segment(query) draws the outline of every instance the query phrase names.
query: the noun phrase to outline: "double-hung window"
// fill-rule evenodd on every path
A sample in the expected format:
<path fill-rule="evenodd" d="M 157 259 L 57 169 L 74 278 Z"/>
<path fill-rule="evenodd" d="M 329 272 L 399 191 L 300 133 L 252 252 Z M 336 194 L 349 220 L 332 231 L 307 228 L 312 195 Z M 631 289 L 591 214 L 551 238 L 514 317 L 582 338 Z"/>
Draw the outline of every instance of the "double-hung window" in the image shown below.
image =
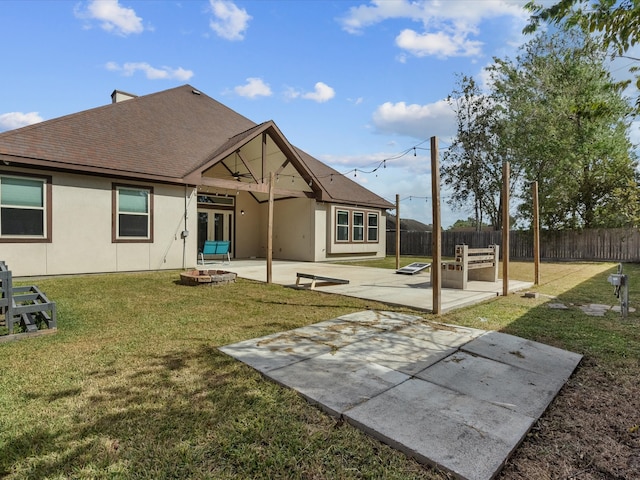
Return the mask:
<path fill-rule="evenodd" d="M 0 241 L 50 241 L 50 191 L 49 186 L 52 180 L 48 177 L 44 178 L 27 176 L 0 175 Z"/>
<path fill-rule="evenodd" d="M 364 242 L 364 212 L 353 212 L 353 242 Z"/>
<path fill-rule="evenodd" d="M 379 212 L 346 208 L 344 209 L 335 209 L 335 241 L 338 243 L 379 243 L 379 222 L 380 216 Z"/>
<path fill-rule="evenodd" d="M 337 210 L 336 229 L 336 241 L 341 242 L 349 242 L 349 235 L 350 223 L 349 218 L 350 216 L 350 212 L 345 210 Z"/>
<path fill-rule="evenodd" d="M 368 220 L 367 227 L 367 242 L 378 242 L 378 213 L 367 213 Z"/>
<path fill-rule="evenodd" d="M 115 219 L 114 226 L 114 241 L 134 241 L 149 242 L 153 241 L 153 190 L 149 187 L 143 187 L 123 185 L 114 185 L 114 215 Z"/>

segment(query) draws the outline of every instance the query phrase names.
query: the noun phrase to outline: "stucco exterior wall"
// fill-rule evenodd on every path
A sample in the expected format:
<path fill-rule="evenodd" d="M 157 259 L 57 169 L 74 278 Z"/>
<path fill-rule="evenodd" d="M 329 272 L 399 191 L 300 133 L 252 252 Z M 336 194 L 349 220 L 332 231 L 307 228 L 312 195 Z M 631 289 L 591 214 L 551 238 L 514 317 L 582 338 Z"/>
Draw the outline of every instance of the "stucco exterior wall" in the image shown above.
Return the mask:
<path fill-rule="evenodd" d="M 337 244 L 333 238 L 334 225 L 333 216 L 335 208 L 347 208 L 331 204 L 319 203 L 314 200 L 296 198 L 274 202 L 273 248 L 273 259 L 308 261 L 323 261 L 374 258 L 383 258 L 386 254 L 386 237 L 384 225 L 386 225 L 386 212 L 377 210 L 366 210 L 380 212 L 379 223 L 379 241 L 375 243 L 365 243 Z M 268 204 L 260 204 L 260 252 L 257 256 L 266 257 Z"/>
<path fill-rule="evenodd" d="M 0 243 L 0 259 L 5 261 L 15 276 L 49 275 L 167 269 L 178 269 L 195 265 L 197 256 L 196 221 L 196 205 L 193 188 L 186 188 L 188 214 L 187 229 L 191 234 L 185 239 L 181 239 L 181 233 L 185 228 L 185 187 L 122 181 L 115 183 L 153 187 L 154 243 L 112 243 L 112 179 L 99 177 L 47 172 L 52 177 L 51 222 L 51 243 Z M 6 173 L 20 173 L 19 168 Z"/>
<path fill-rule="evenodd" d="M 299 198 L 280 200 L 274 202 L 273 231 L 273 259 L 304 261 L 314 261 L 313 208 L 314 200 Z M 268 210 L 268 203 L 260 204 L 259 252 L 258 256 L 266 258 L 267 250 Z"/>
<path fill-rule="evenodd" d="M 386 254 L 386 211 L 362 207 L 345 206 L 332 204 L 326 204 L 326 223 L 327 227 L 325 230 L 327 250 L 326 256 L 326 260 L 343 260 L 373 258 L 383 258 Z M 336 210 L 357 210 L 365 213 L 376 212 L 379 214 L 378 221 L 378 242 L 337 242 L 335 224 Z M 367 234 L 366 225 L 367 219 L 365 215 L 365 239 Z"/>
<path fill-rule="evenodd" d="M 239 192 L 236 199 L 235 218 L 235 249 L 234 253 L 236 258 L 243 258 L 260 257 L 265 254 L 261 250 L 261 239 L 259 234 L 261 227 L 263 212 L 260 204 L 247 192 Z M 244 211 L 244 216 L 240 213 Z"/>

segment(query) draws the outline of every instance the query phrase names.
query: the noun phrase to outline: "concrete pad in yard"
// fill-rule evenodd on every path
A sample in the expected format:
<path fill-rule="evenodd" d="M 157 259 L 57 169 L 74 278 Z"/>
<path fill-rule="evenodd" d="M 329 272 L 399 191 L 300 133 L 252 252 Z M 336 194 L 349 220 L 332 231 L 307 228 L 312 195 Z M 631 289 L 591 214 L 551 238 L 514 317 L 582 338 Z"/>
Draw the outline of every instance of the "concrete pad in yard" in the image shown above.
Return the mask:
<path fill-rule="evenodd" d="M 296 329 L 291 332 L 301 337 L 336 348 L 340 348 L 360 340 L 379 334 L 380 330 L 375 328 L 344 320 L 336 319 Z"/>
<path fill-rule="evenodd" d="M 318 343 L 306 338 L 294 335 L 290 332 L 284 332 L 242 342 L 218 348 L 219 350 L 249 365 L 262 373 L 310 358 L 330 352 L 333 348 L 329 345 Z"/>
<path fill-rule="evenodd" d="M 281 384 L 296 390 L 311 402 L 316 404 L 333 415 L 339 416 L 345 411 L 407 380 L 409 376 L 378 364 L 367 362 L 339 351 L 333 353 L 329 353 L 268 372 L 269 378 Z"/>
<path fill-rule="evenodd" d="M 476 399 L 502 406 L 520 414 L 535 418 L 541 415 L 556 395 L 561 386 L 544 375 L 519 368 L 503 363 L 462 352 L 458 352 L 416 375 L 417 377 L 430 382 Z"/>
<path fill-rule="evenodd" d="M 414 315 L 400 313 L 396 312 L 367 310 L 344 315 L 338 318 L 338 320 L 348 321 L 382 330 L 390 330 L 422 320 L 422 317 Z"/>
<path fill-rule="evenodd" d="M 470 480 L 487 480 L 493 478 L 532 425 L 535 419 L 508 409 L 464 395 L 416 378 L 407 381 L 344 413 L 348 421 L 372 436 L 415 458 L 420 462 L 427 463 L 448 471 L 459 477 Z"/>
<path fill-rule="evenodd" d="M 439 345 L 456 346 L 462 346 L 486 331 L 469 328 L 443 324 L 434 322 L 424 321 L 419 323 L 415 323 L 401 328 L 394 332 L 398 334 L 407 336 Z"/>
<path fill-rule="evenodd" d="M 544 344 L 497 332 L 487 332 L 461 348 L 464 351 L 491 359 L 526 370 L 542 374 L 554 380 L 558 390 L 565 383 L 582 359 L 581 355 Z"/>
<path fill-rule="evenodd" d="M 342 348 L 341 352 L 347 355 L 388 367 L 409 375 L 413 375 L 419 372 L 456 351 L 458 346 L 450 346 L 442 344 L 436 344 L 391 332 L 381 332 L 378 336 L 366 339 Z"/>

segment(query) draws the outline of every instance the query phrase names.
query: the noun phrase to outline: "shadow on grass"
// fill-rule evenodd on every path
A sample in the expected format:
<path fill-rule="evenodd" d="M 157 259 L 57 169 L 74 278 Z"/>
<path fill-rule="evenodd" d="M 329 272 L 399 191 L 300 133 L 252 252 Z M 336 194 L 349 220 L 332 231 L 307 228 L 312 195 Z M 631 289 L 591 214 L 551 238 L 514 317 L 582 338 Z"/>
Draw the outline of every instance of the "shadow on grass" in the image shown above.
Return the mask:
<path fill-rule="evenodd" d="M 332 420 L 291 391 L 265 380 L 254 370 L 209 346 L 202 345 L 194 350 L 176 350 L 164 354 L 128 358 L 126 367 L 121 361 L 88 372 L 81 389 L 64 389 L 52 394 L 28 395 L 32 405 L 46 406 L 50 402 L 66 402 L 66 418 L 55 421 L 37 421 L 0 446 L 0 475 L 10 478 L 270 478 L 362 478 L 357 472 L 361 468 L 372 474 L 371 478 L 443 478 L 349 427 L 336 429 Z"/>
<path fill-rule="evenodd" d="M 627 318 L 622 318 L 620 312 L 612 309 L 605 312 L 603 317 L 587 315 L 580 307 L 590 304 L 601 304 L 613 307 L 620 307 L 620 300 L 614 294 L 614 288 L 607 282 L 608 275 L 617 271 L 615 266 L 582 282 L 553 298 L 543 298 L 537 306 L 529 309 L 515 321 L 503 328 L 503 332 L 531 339 L 576 352 L 589 357 L 598 362 L 617 363 L 640 358 L 640 316 L 638 311 L 631 312 Z M 630 292 L 631 306 L 637 309 L 640 304 L 640 288 L 634 278 L 640 278 L 640 265 L 626 265 L 625 270 L 631 280 Z M 552 309 L 547 305 L 551 303 L 559 303 L 565 305 L 567 309 Z M 529 300 L 519 299 L 515 301 L 525 303 Z"/>
<path fill-rule="evenodd" d="M 196 351 L 174 352 L 142 359 L 136 369 L 127 368 L 124 375 L 112 367 L 91 371 L 83 389 L 67 389 L 39 397 L 29 392 L 25 397 L 43 406 L 59 400 L 71 400 L 68 421 L 30 427 L 0 446 L 1 475 L 13 473 L 20 478 L 115 476 L 129 477 L 133 475 L 145 478 L 179 478 L 202 477 L 226 466 L 231 471 L 235 471 L 233 450 L 241 447 L 232 445 L 230 431 L 235 425 L 243 427 L 254 423 L 253 412 L 264 414 L 283 393 L 274 388 L 257 387 L 260 377 L 229 357 L 205 345 Z"/>
<path fill-rule="evenodd" d="M 619 311 L 608 310 L 603 316 L 589 316 L 578 307 L 588 304 L 619 305 L 619 299 L 614 296 L 612 287 L 607 280 L 608 275 L 617 269 L 613 267 L 577 284 L 555 298 L 540 299 L 538 304 L 501 329 L 501 331 L 582 354 L 583 360 L 562 390 L 509 461 L 499 478 L 503 479 L 520 478 L 637 478 L 640 461 L 640 435 L 637 428 L 640 405 L 640 387 L 637 380 L 640 369 L 640 316 L 636 310 L 623 320 Z M 631 281 L 630 296 L 632 307 L 638 308 L 640 267 L 636 265 L 624 265 Z M 511 301 L 517 306 L 532 302 L 515 295 Z M 550 309 L 547 303 L 563 303 L 568 309 Z"/>

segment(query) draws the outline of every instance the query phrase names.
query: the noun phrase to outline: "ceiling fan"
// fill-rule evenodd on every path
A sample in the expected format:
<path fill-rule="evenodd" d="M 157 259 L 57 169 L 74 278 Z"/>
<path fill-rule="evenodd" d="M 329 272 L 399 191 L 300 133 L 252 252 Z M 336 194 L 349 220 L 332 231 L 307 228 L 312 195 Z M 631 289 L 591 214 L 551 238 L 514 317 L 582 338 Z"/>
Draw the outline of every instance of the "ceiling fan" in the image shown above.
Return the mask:
<path fill-rule="evenodd" d="M 241 174 L 238 170 L 237 162 L 238 152 L 236 151 L 234 155 L 234 173 L 232 173 L 232 177 L 240 182 L 240 178 L 251 178 L 252 176 L 250 172 L 242 173 Z"/>
<path fill-rule="evenodd" d="M 232 177 L 237 180 L 239 181 L 241 177 L 242 178 L 250 178 L 252 177 L 250 173 L 249 172 L 245 173 L 241 173 L 237 171 L 233 173 L 232 172 Z"/>

